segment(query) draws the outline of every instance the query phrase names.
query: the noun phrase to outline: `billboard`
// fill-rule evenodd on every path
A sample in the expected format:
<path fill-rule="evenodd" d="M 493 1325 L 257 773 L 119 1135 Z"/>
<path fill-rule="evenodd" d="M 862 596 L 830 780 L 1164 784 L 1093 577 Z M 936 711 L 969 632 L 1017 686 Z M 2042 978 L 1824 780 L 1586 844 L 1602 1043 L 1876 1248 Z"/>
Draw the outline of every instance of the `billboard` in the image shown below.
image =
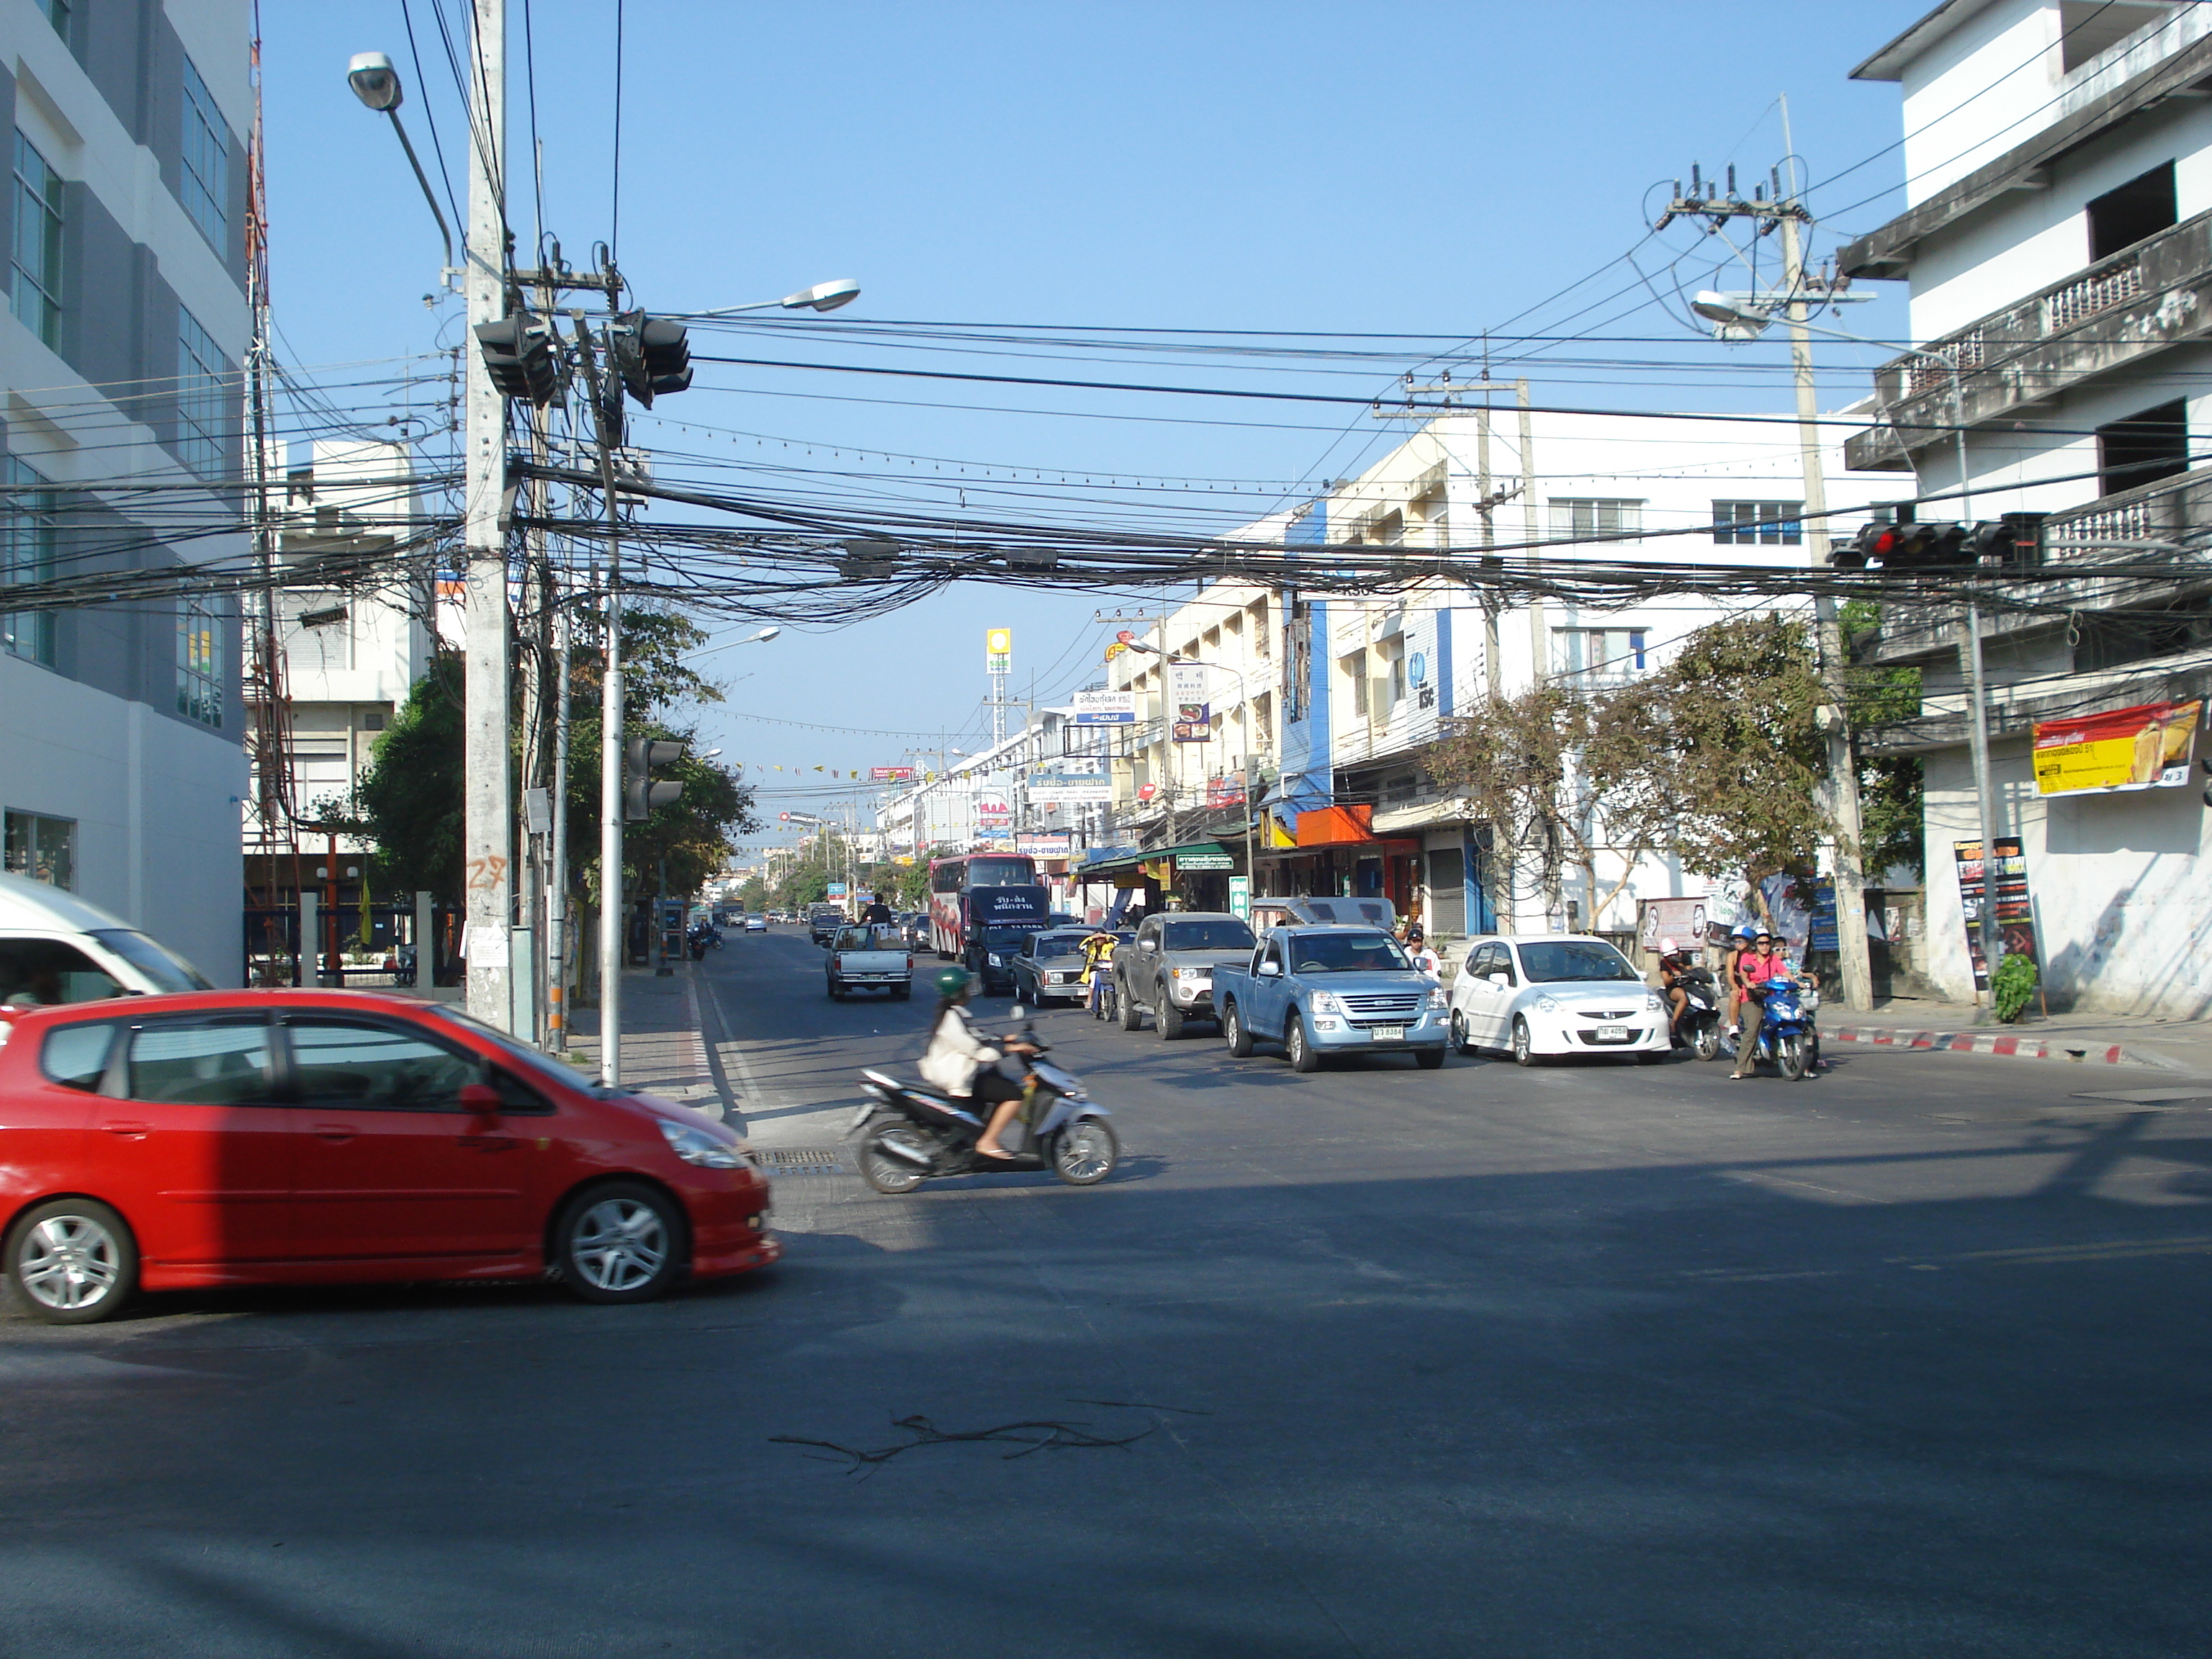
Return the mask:
<path fill-rule="evenodd" d="M 981 796 L 975 802 L 975 811 L 978 825 L 984 828 L 1004 827 L 1011 823 L 1012 813 L 1011 804 L 1003 797 Z"/>
<path fill-rule="evenodd" d="M 1017 853 L 1034 857 L 1050 858 L 1064 858 L 1070 854 L 1073 836 L 1067 831 L 1054 832 L 1020 834 L 1015 837 Z"/>
<path fill-rule="evenodd" d="M 987 671 L 994 675 L 1009 672 L 1011 659 L 1011 629 L 1002 627 L 987 629 Z"/>
<path fill-rule="evenodd" d="M 2190 775 L 2190 750 L 2203 708 L 2202 699 L 2189 702 L 2149 703 L 2071 719 L 2034 723 L 2033 768 L 2039 796 L 2137 790 L 2186 784 Z"/>
<path fill-rule="evenodd" d="M 1200 743 L 1211 741 L 1210 711 L 1204 665 L 1194 664 L 1173 664 L 1169 666 L 1169 688 L 1173 724 L 1172 740 L 1180 743 Z"/>
<path fill-rule="evenodd" d="M 870 780 L 875 781 L 911 782 L 915 780 L 917 774 L 916 769 L 910 766 L 871 768 L 869 775 Z"/>
<path fill-rule="evenodd" d="M 1996 837 L 1995 921 L 2001 954 L 2023 954 L 2040 965 L 2022 842 L 2018 837 Z M 1954 841 L 1954 861 L 1961 896 L 1962 917 L 1977 989 L 1988 988 L 1988 966 L 1983 958 L 1979 927 L 1983 878 L 1982 847 L 1978 840 Z"/>
<path fill-rule="evenodd" d="M 1032 800 L 1047 805 L 1087 805 L 1109 803 L 1114 799 L 1110 773 L 1103 768 L 1090 769 L 1035 773 L 1030 779 L 1030 792 Z"/>
<path fill-rule="evenodd" d="M 1076 725 L 1131 725 L 1135 723 L 1135 695 L 1130 691 L 1085 690 L 1074 693 L 1071 700 Z"/>

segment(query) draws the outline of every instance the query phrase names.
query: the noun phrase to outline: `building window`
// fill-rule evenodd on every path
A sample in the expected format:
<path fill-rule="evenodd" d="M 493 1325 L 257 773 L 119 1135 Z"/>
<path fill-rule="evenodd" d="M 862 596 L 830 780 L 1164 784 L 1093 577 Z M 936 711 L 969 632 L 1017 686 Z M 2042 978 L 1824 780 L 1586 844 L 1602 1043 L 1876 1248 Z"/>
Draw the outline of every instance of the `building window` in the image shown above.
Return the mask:
<path fill-rule="evenodd" d="M 1645 671 L 1647 632 L 1642 629 L 1557 629 L 1553 630 L 1555 672 L 1561 678 L 1586 686 L 1626 681 Z"/>
<path fill-rule="evenodd" d="M 2185 401 L 2178 399 L 2097 428 L 2100 494 L 2108 495 L 2129 490 L 2185 471 L 2189 465 Z"/>
<path fill-rule="evenodd" d="M 74 890 L 74 851 L 76 821 L 9 809 L 4 813 L 4 864 L 9 873 L 41 881 L 64 890 Z"/>
<path fill-rule="evenodd" d="M 1713 539 L 1717 544 L 1754 545 L 1801 545 L 1802 501 L 1714 501 L 1713 506 Z"/>
<path fill-rule="evenodd" d="M 179 306 L 178 409 L 179 423 L 176 450 L 184 465 L 204 479 L 219 477 L 224 470 L 228 414 L 228 367 L 219 348 L 189 311 Z"/>
<path fill-rule="evenodd" d="M 51 348 L 58 344 L 62 289 L 63 182 L 19 130 L 15 134 L 15 184 L 11 304 L 15 315 Z"/>
<path fill-rule="evenodd" d="M 51 24 L 64 40 L 68 39 L 71 8 L 70 0 L 40 0 L 41 9 Z"/>
<path fill-rule="evenodd" d="M 1597 537 L 1634 536 L 1641 533 L 1641 499 L 1554 498 L 1549 501 L 1552 517 L 1552 538 L 1555 540 L 1578 540 Z"/>
<path fill-rule="evenodd" d="M 228 131 L 210 91 L 188 57 L 183 65 L 182 203 L 190 216 L 219 252 L 228 248 Z"/>
<path fill-rule="evenodd" d="M 0 586 L 49 581 L 55 573 L 55 497 L 40 473 L 10 454 L 0 458 L 0 485 L 5 485 L 5 500 L 0 502 Z M 53 663 L 53 616 L 48 611 L 0 613 L 0 648 L 49 666 Z"/>
<path fill-rule="evenodd" d="M 178 712 L 191 720 L 218 729 L 223 725 L 224 693 L 221 669 L 221 620 L 207 603 L 194 599 L 181 601 L 178 614 L 176 680 Z"/>

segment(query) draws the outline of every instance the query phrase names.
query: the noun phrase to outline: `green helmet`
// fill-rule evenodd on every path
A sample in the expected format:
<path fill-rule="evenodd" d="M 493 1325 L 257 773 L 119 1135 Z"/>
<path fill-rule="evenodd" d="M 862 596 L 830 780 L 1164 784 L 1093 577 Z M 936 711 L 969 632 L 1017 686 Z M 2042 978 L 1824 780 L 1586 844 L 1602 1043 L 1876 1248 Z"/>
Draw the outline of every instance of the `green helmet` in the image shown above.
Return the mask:
<path fill-rule="evenodd" d="M 958 968 L 948 968 L 939 974 L 935 981 L 939 995 L 945 998 L 957 997 L 969 990 L 972 983 L 972 977 L 967 970 Z"/>

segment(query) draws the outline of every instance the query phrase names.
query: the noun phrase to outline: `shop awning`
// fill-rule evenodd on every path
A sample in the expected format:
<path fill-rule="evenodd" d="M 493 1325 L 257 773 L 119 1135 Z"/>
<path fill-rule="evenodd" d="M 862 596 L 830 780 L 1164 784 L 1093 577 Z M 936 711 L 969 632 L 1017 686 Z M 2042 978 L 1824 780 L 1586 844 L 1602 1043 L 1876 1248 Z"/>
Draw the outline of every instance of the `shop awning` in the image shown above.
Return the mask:
<path fill-rule="evenodd" d="M 1217 842 L 1203 842 L 1167 848 L 1143 850 L 1083 866 L 1077 873 L 1086 878 L 1133 871 L 1143 866 L 1174 860 L 1181 869 L 1227 871 L 1235 867 L 1237 858 Z"/>
<path fill-rule="evenodd" d="M 1368 805 L 1324 807 L 1297 814 L 1295 847 L 1269 850 L 1267 856 L 1281 859 L 1293 859 L 1325 851 L 1348 850 L 1368 855 L 1407 854 L 1421 850 L 1419 838 L 1399 839 L 1377 836 L 1371 829 L 1373 809 Z"/>

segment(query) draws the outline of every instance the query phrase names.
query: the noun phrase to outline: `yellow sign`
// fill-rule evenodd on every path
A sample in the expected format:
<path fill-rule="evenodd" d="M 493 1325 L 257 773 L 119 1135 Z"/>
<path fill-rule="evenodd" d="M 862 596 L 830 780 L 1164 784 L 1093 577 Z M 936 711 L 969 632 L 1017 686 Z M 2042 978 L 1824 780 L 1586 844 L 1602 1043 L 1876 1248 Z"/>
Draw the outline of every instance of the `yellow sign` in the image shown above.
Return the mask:
<path fill-rule="evenodd" d="M 2036 722 L 2033 762 L 2039 794 L 2048 795 L 2178 786 L 2188 782 L 2190 748 L 2203 704 L 2201 700 L 2180 703 L 2150 703 L 2068 720 Z"/>
<path fill-rule="evenodd" d="M 987 653 L 993 655 L 1007 655 L 1011 653 L 1011 629 L 997 628 L 987 630 Z"/>
<path fill-rule="evenodd" d="M 1116 641 L 1107 645 L 1104 653 L 1104 659 L 1109 662 L 1127 650 L 1127 646 L 1124 641 Z"/>

